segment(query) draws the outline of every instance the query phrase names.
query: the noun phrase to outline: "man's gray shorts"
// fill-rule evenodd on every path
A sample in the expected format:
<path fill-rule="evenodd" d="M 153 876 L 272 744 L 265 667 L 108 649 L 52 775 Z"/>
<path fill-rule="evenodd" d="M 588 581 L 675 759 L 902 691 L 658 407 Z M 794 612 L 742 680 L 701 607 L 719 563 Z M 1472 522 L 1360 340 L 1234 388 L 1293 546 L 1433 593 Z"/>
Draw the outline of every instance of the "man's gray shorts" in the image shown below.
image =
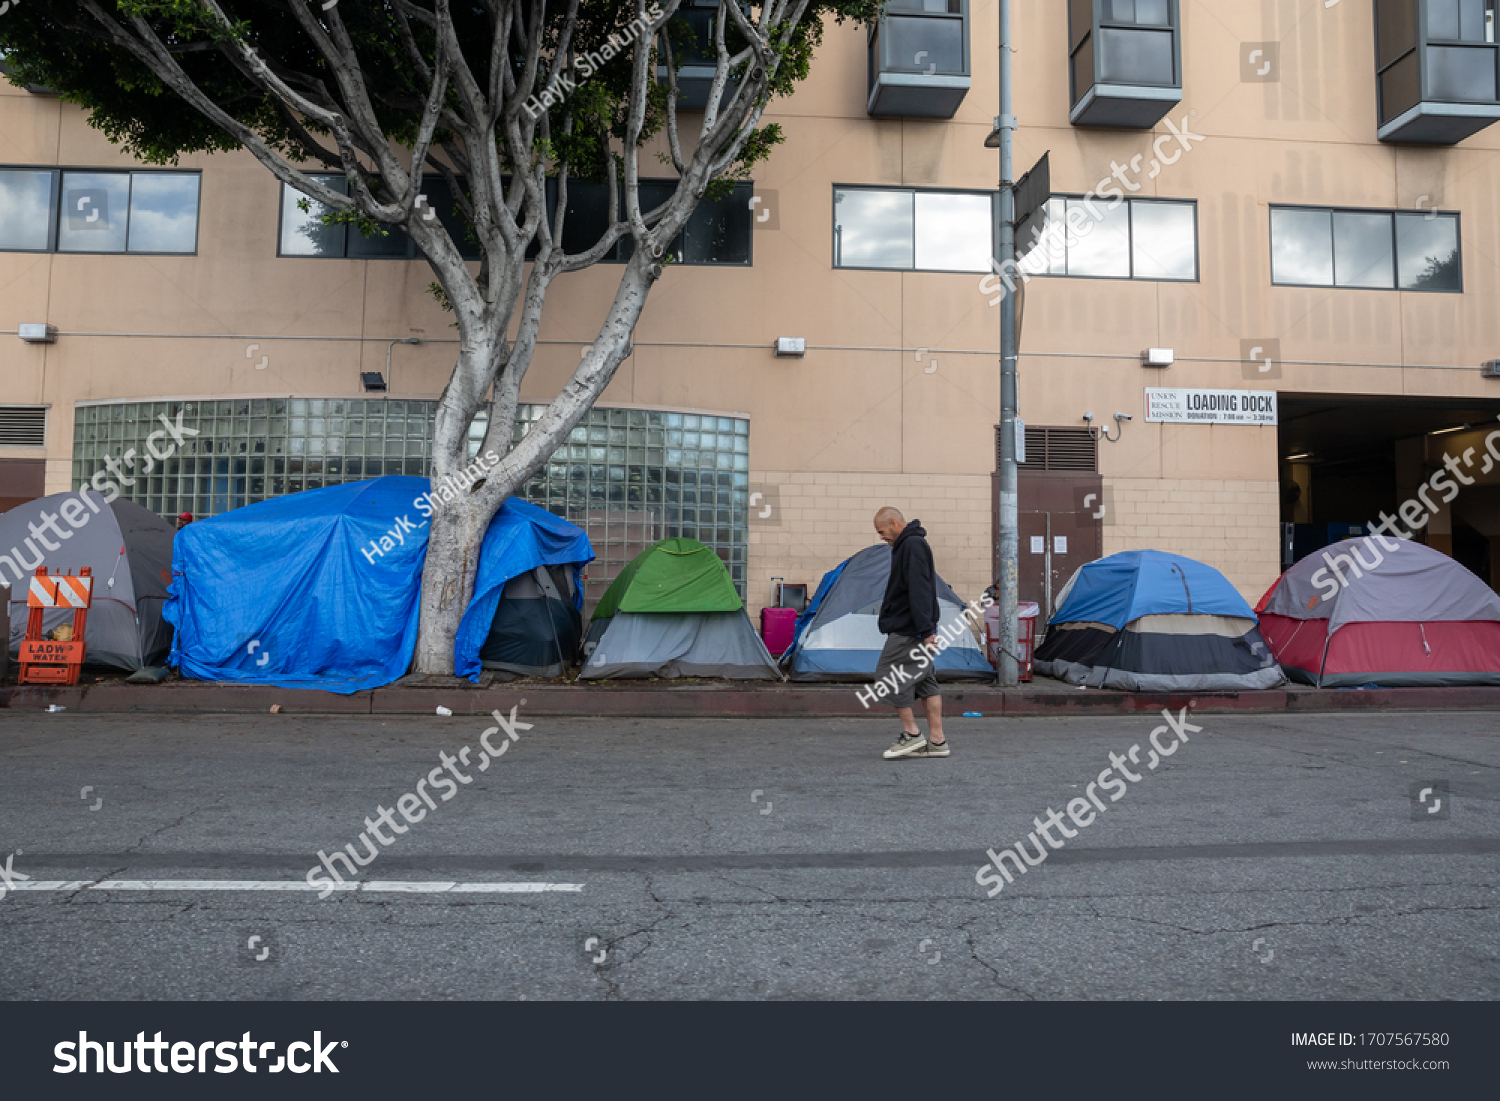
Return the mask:
<path fill-rule="evenodd" d="M 941 695 L 932 660 L 924 653 L 919 653 L 917 660 L 911 657 L 911 652 L 920 646 L 920 639 L 893 634 L 888 636 L 881 653 L 876 673 L 877 682 L 883 679 L 890 685 L 894 674 L 894 691 L 884 701 L 897 708 L 909 708 L 914 706 L 914 700 Z"/>

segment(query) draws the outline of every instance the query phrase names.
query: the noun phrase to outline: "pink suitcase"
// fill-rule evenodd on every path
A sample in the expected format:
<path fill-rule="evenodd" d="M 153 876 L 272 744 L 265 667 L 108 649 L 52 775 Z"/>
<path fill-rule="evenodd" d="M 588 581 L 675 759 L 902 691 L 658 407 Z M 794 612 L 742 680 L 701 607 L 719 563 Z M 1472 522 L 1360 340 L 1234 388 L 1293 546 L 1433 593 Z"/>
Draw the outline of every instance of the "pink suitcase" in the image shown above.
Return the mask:
<path fill-rule="evenodd" d="M 778 657 L 790 647 L 793 641 L 797 612 L 791 608 L 763 608 L 761 614 L 761 632 L 764 643 L 772 656 Z"/>

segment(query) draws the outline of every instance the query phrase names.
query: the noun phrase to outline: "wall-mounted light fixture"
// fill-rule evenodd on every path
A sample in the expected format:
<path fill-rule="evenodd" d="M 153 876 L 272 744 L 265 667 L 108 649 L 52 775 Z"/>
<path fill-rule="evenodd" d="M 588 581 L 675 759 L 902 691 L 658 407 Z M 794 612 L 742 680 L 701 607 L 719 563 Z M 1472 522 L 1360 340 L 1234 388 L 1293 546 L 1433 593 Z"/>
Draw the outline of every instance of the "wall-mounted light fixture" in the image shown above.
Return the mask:
<path fill-rule="evenodd" d="M 806 352 L 805 338 L 797 337 L 777 337 L 774 347 L 774 356 L 779 357 L 804 357 Z"/>
<path fill-rule="evenodd" d="M 1173 365 L 1175 359 L 1174 350 L 1170 348 L 1147 348 L 1141 354 L 1141 366 L 1147 368 L 1165 369 Z"/>
<path fill-rule="evenodd" d="M 360 377 L 363 390 L 367 392 L 387 392 L 387 385 L 384 376 L 379 372 L 361 372 Z"/>
<path fill-rule="evenodd" d="M 55 326 L 44 323 L 21 323 L 18 327 L 18 336 L 25 342 L 32 344 L 50 344 L 56 342 L 57 330 Z"/>

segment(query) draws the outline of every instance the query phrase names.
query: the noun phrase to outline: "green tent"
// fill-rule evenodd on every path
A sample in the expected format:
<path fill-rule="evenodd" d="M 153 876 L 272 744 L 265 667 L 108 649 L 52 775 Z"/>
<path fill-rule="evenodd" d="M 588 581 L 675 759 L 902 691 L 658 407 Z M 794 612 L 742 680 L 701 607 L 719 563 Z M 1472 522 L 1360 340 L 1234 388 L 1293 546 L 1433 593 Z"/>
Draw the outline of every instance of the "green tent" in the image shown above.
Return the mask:
<path fill-rule="evenodd" d="M 610 585 L 595 610 L 584 648 L 587 657 L 581 678 L 701 676 L 737 679 L 782 679 L 770 655 L 751 624 L 724 563 L 713 550 L 694 539 L 671 538 L 652 545 L 632 560 Z"/>

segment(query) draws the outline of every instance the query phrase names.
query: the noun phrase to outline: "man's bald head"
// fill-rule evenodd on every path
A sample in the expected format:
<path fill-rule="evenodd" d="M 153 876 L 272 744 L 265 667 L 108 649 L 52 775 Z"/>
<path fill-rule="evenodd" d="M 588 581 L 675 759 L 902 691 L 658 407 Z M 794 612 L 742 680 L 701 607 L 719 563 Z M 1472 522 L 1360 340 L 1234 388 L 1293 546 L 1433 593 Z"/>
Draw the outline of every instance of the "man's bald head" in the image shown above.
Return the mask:
<path fill-rule="evenodd" d="M 890 506 L 885 506 L 878 510 L 874 518 L 874 526 L 881 540 L 887 543 L 893 544 L 906 525 L 905 518 L 900 511 Z"/>

